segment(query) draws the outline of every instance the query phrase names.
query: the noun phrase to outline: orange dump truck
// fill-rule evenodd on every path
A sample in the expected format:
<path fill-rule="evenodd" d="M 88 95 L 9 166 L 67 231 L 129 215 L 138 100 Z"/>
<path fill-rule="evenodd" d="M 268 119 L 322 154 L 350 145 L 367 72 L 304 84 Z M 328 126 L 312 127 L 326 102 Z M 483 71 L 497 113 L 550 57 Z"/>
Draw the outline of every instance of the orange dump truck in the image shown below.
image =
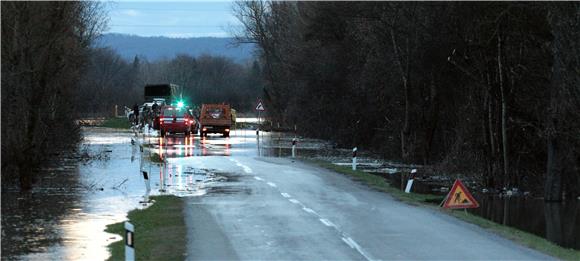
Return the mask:
<path fill-rule="evenodd" d="M 225 137 L 229 137 L 232 123 L 232 112 L 230 106 L 227 104 L 202 104 L 199 120 L 200 126 L 200 136 L 207 136 L 208 133 L 221 133 Z"/>

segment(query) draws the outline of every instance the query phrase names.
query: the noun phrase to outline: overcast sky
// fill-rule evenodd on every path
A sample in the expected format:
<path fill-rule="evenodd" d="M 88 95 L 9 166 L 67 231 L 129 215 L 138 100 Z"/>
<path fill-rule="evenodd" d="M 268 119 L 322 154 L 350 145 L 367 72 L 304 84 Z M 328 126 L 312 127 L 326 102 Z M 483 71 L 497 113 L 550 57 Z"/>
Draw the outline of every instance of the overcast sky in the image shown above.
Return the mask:
<path fill-rule="evenodd" d="M 220 37 L 228 37 L 228 25 L 239 26 L 239 22 L 234 16 L 232 12 L 232 1 L 203 1 L 159 2 L 150 1 L 146 2 L 140 1 L 114 1 L 116 2 L 106 3 L 109 15 L 109 30 L 105 33 L 119 33 L 143 36 L 191 37 L 201 37 L 205 36 Z"/>

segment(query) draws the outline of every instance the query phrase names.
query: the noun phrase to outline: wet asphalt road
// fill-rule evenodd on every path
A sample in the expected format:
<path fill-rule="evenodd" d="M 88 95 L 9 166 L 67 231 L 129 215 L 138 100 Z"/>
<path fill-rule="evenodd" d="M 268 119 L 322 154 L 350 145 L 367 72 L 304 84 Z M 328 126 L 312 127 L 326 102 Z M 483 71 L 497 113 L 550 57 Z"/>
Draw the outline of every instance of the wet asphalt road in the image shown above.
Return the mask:
<path fill-rule="evenodd" d="M 431 209 L 409 205 L 396 201 L 386 194 L 374 191 L 342 175 L 286 158 L 263 157 L 255 138 L 250 135 L 243 138 L 234 136 L 224 143 L 224 138 L 210 137 L 203 147 L 211 148 L 211 153 L 204 152 L 205 157 L 170 158 L 169 163 L 184 168 L 194 168 L 210 170 L 224 178 L 200 189 L 206 189 L 205 195 L 187 198 L 186 217 L 188 228 L 188 260 L 421 260 L 543 260 L 552 258 L 487 232 L 477 226 L 466 223 Z"/>

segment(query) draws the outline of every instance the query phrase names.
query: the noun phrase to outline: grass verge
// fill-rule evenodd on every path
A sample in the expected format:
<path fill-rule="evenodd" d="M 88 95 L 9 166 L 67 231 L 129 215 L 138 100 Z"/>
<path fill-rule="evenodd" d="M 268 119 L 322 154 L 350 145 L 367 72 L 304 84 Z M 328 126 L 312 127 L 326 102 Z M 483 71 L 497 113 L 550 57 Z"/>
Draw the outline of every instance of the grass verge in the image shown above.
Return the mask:
<path fill-rule="evenodd" d="M 152 153 L 150 156 L 150 162 L 157 163 L 163 163 L 163 161 L 160 155 L 161 154 L 156 153 Z"/>
<path fill-rule="evenodd" d="M 99 127 L 117 128 L 122 129 L 129 129 L 131 126 L 130 122 L 125 118 L 120 118 L 115 117 L 111 118 L 107 118 Z"/>
<path fill-rule="evenodd" d="M 183 199 L 173 196 L 156 196 L 151 198 L 156 202 L 147 209 L 130 211 L 128 215 L 128 219 L 135 227 L 135 260 L 184 260 L 185 258 L 187 240 L 186 235 L 187 231 L 183 214 Z M 124 240 L 112 243 L 108 246 L 112 256 L 108 260 L 124 260 Z M 124 237 L 124 222 L 108 225 L 105 231 L 111 233 L 118 234 Z"/>
<path fill-rule="evenodd" d="M 512 240 L 528 247 L 563 260 L 580 260 L 580 251 L 561 247 L 543 238 L 530 233 L 519 230 L 515 228 L 502 225 L 476 215 L 460 210 L 451 210 L 441 209 L 435 204 L 428 202 L 441 202 L 443 197 L 436 195 L 419 194 L 411 193 L 408 194 L 392 186 L 382 177 L 361 171 L 353 171 L 350 167 L 338 166 L 326 161 L 318 160 L 302 159 L 306 162 L 349 176 L 354 180 L 362 183 L 373 189 L 387 193 L 399 200 L 409 204 L 426 206 L 432 208 L 439 209 L 443 212 L 467 222 L 474 224 L 499 235 Z"/>

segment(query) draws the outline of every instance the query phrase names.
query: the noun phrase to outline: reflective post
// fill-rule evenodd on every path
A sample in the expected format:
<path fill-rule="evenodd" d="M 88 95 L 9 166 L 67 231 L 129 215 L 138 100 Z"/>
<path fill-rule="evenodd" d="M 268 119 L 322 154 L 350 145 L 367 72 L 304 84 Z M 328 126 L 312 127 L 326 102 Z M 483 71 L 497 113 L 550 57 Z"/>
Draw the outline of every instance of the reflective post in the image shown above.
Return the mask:
<path fill-rule="evenodd" d="M 135 259 L 134 238 L 134 225 L 128 222 L 124 222 L 125 234 L 125 260 L 130 261 L 134 261 Z"/>
<path fill-rule="evenodd" d="M 295 158 L 296 154 L 296 147 L 297 139 L 295 138 L 293 138 L 292 143 L 292 158 Z"/>
<path fill-rule="evenodd" d="M 411 174 L 406 186 L 405 191 L 405 193 L 410 193 L 411 191 L 411 190 L 414 180 L 415 173 L 418 171 L 416 169 L 412 169 L 411 172 Z"/>
<path fill-rule="evenodd" d="M 146 192 L 144 196 L 144 202 L 142 203 L 147 203 L 149 202 L 150 186 L 150 180 L 148 176 L 148 172 L 144 171 L 142 171 L 146 187 Z"/>
<path fill-rule="evenodd" d="M 356 170 L 357 160 L 357 147 L 354 147 L 352 151 L 352 170 Z"/>

